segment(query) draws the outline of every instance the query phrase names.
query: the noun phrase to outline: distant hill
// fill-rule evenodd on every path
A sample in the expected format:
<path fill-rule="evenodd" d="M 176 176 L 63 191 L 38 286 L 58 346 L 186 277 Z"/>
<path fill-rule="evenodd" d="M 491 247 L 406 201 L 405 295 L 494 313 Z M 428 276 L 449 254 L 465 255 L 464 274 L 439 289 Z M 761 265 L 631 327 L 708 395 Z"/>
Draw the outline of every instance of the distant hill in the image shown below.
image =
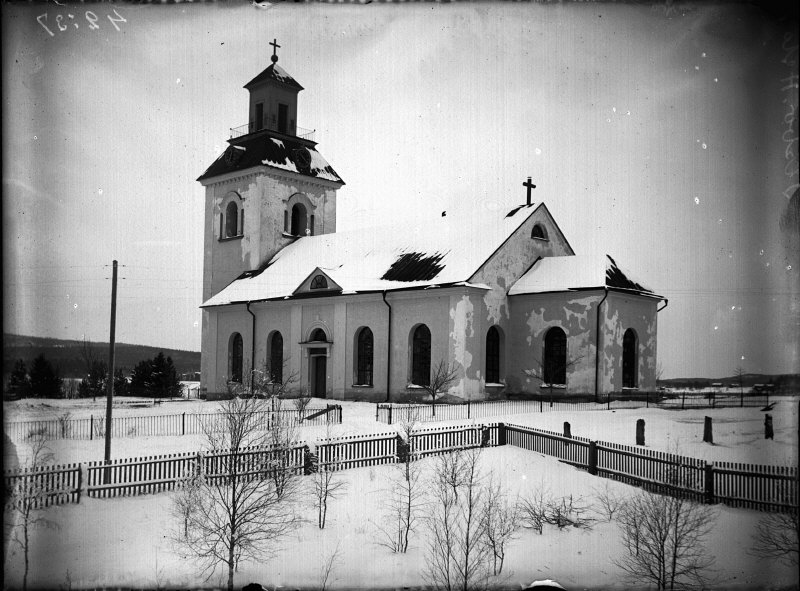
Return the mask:
<path fill-rule="evenodd" d="M 742 384 L 745 388 L 749 388 L 757 384 L 774 384 L 777 390 L 800 391 L 800 374 L 765 374 L 750 373 L 742 375 Z M 736 375 L 722 378 L 679 378 L 663 379 L 658 381 L 658 385 L 667 387 L 678 388 L 703 388 L 710 387 L 714 384 L 723 384 L 724 386 L 739 385 L 739 379 Z"/>
<path fill-rule="evenodd" d="M 29 368 L 33 359 L 41 353 L 56 366 L 58 366 L 62 377 L 81 377 L 85 375 L 86 368 L 82 353 L 84 345 L 83 341 L 17 335 L 3 333 L 3 374 L 10 373 L 16 360 L 23 359 Z M 129 372 L 141 360 L 154 358 L 161 351 L 166 356 L 171 357 L 178 373 L 200 372 L 200 352 L 179 350 L 151 346 L 116 343 L 115 350 L 115 368 Z M 91 342 L 87 343 L 96 359 L 108 360 L 108 343 Z"/>

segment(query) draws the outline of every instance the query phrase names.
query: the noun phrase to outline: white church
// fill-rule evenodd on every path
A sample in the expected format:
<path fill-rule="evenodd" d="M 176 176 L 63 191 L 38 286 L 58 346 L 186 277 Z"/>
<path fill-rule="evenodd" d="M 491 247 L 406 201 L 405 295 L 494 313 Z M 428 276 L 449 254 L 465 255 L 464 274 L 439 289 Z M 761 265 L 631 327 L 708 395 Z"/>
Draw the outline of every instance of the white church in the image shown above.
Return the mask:
<path fill-rule="evenodd" d="M 551 392 L 596 395 L 656 388 L 657 311 L 664 299 L 633 279 L 609 255 L 576 255 L 543 201 L 531 202 L 531 179 L 526 182 L 528 201 L 504 211 L 466 216 L 440 214 L 418 227 L 377 227 L 337 233 L 337 191 L 346 183 L 319 152 L 312 133 L 297 126 L 298 93 L 304 88 L 279 66 L 275 41 L 271 65 L 245 85 L 250 94 L 248 124 L 232 130 L 227 148 L 197 180 L 205 187 L 205 211 L 201 387 L 210 399 L 226 396 L 231 384 L 247 383 L 251 370 L 266 371 L 275 381 L 295 377 L 290 389 L 317 397 L 379 401 L 405 400 L 420 392 L 440 362 L 455 368 L 457 377 L 448 393 L 470 401 L 507 394 Z"/>

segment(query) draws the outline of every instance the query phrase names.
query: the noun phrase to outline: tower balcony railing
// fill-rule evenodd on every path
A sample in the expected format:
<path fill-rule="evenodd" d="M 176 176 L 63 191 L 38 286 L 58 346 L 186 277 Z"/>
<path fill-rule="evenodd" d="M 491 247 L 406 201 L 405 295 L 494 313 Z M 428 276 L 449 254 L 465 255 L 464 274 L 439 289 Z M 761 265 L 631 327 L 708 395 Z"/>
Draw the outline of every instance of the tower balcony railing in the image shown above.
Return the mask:
<path fill-rule="evenodd" d="M 281 131 L 276 121 L 265 120 L 264 125 L 258 130 L 254 122 L 249 123 L 234 128 L 230 128 L 230 139 L 234 139 L 263 129 L 267 130 L 276 131 L 280 133 L 288 134 L 288 129 Z M 296 129 L 296 137 L 307 140 L 314 141 L 315 130 L 311 130 L 297 126 Z"/>

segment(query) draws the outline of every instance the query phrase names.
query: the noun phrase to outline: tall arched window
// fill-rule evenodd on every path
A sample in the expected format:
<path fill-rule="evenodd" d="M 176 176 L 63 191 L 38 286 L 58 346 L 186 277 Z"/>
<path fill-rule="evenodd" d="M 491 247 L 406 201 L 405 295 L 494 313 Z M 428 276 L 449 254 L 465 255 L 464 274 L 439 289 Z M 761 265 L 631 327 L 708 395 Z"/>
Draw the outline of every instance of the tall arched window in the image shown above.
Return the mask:
<path fill-rule="evenodd" d="M 623 385 L 624 388 L 638 388 L 638 339 L 634 330 L 629 328 L 624 334 L 623 339 L 622 367 Z"/>
<path fill-rule="evenodd" d="M 367 327 L 363 327 L 358 333 L 357 337 L 356 356 L 356 369 L 355 384 L 373 386 L 373 332 Z"/>
<path fill-rule="evenodd" d="M 312 333 L 310 337 L 310 341 L 327 342 L 327 337 L 323 329 L 317 327 Z"/>
<path fill-rule="evenodd" d="M 233 333 L 230 340 L 229 347 L 229 378 L 231 382 L 242 383 L 243 363 L 243 341 L 242 336 L 238 333 Z"/>
<path fill-rule="evenodd" d="M 307 215 L 305 206 L 297 202 L 292 208 L 291 217 L 291 225 L 290 234 L 297 236 L 306 236 L 307 220 Z"/>
<path fill-rule="evenodd" d="M 557 327 L 553 327 L 546 333 L 544 344 L 545 348 L 544 355 L 544 382 L 548 384 L 557 384 L 562 385 L 566 384 L 567 354 L 567 339 L 563 330 Z"/>
<path fill-rule="evenodd" d="M 431 353 L 431 335 L 430 331 L 426 325 L 419 325 L 414 331 L 412 339 L 412 383 L 421 386 L 425 386 L 430 384 Z"/>
<path fill-rule="evenodd" d="M 283 373 L 283 339 L 280 331 L 276 331 L 271 335 L 269 346 L 269 366 L 270 382 L 278 384 L 282 383 Z"/>
<path fill-rule="evenodd" d="M 237 204 L 232 201 L 226 206 L 225 223 L 225 237 L 233 237 L 238 235 L 239 210 Z"/>
<path fill-rule="evenodd" d="M 499 383 L 500 379 L 500 333 L 496 327 L 492 326 L 487 333 L 486 340 L 486 383 Z"/>

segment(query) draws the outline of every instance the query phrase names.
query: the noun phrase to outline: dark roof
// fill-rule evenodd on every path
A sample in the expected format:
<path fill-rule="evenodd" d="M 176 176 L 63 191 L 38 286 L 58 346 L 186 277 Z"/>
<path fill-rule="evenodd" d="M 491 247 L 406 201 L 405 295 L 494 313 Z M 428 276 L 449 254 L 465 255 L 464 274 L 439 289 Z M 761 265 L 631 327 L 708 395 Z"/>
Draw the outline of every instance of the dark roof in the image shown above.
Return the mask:
<path fill-rule="evenodd" d="M 227 148 L 197 180 L 202 181 L 209 178 L 255 166 L 264 165 L 293 172 L 314 178 L 322 179 L 344 184 L 342 179 L 315 148 L 312 143 L 268 131 L 262 131 L 232 140 Z"/>
<path fill-rule="evenodd" d="M 244 86 L 244 88 L 248 89 L 252 86 L 265 81 L 270 80 L 282 83 L 298 90 L 298 91 L 303 90 L 303 87 L 296 81 L 288 73 L 275 63 L 273 63 L 253 79 Z"/>
<path fill-rule="evenodd" d="M 653 293 L 651 290 L 632 280 L 618 267 L 616 262 L 610 255 L 606 255 L 611 264 L 606 267 L 606 285 L 611 288 L 616 288 L 633 290 L 645 293 Z"/>

